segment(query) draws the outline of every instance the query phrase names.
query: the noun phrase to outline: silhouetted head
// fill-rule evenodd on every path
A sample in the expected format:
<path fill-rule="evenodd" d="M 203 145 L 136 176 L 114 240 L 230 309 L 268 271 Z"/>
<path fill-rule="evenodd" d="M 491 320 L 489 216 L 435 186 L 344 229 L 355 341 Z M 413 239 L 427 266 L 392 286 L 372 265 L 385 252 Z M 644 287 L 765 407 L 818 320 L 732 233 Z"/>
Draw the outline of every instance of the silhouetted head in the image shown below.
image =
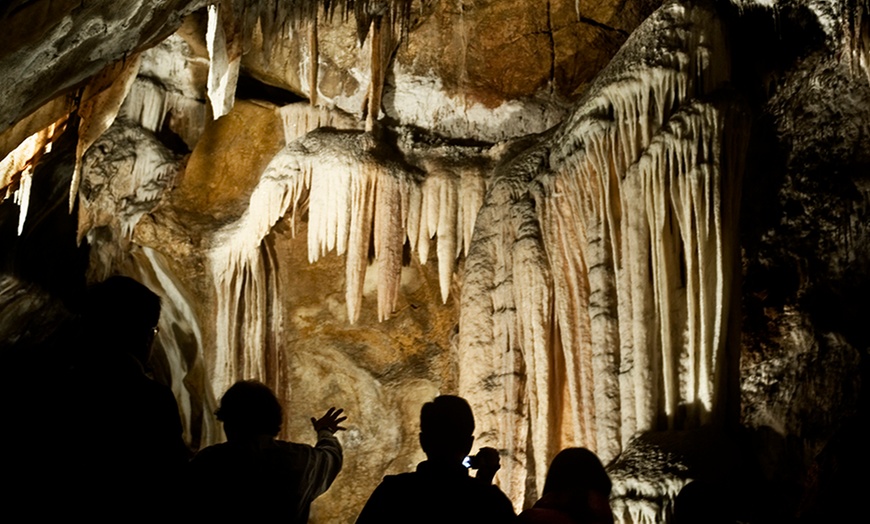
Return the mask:
<path fill-rule="evenodd" d="M 145 286 L 131 278 L 123 276 L 114 276 L 102 282 L 90 286 L 87 291 L 84 308 L 84 320 L 89 332 L 88 336 L 97 344 L 105 348 L 115 346 L 129 352 L 143 364 L 147 362 L 159 319 L 161 306 L 159 297 Z"/>
<path fill-rule="evenodd" d="M 281 405 L 275 395 L 269 387 L 255 380 L 246 380 L 237 382 L 227 390 L 221 399 L 220 406 L 216 412 L 217 419 L 223 422 L 226 435 L 229 440 L 260 435 L 277 436 L 280 431 L 283 417 Z"/>
<path fill-rule="evenodd" d="M 733 522 L 729 515 L 731 508 L 726 504 L 721 485 L 703 480 L 693 480 L 684 486 L 680 491 L 675 500 L 673 522 L 677 524 L 697 524 L 701 523 L 722 524 Z"/>
<path fill-rule="evenodd" d="M 543 491 L 544 495 L 557 491 L 597 491 L 609 495 L 611 491 L 612 483 L 602 464 L 596 454 L 585 448 L 567 448 L 558 453 L 551 463 L 547 475 Z"/>
<path fill-rule="evenodd" d="M 421 426 L 420 441 L 423 449 L 430 461 L 446 461 L 459 463 L 469 452 L 473 443 L 474 419 L 471 408 L 465 399 L 457 396 L 447 395 L 442 395 L 427 403 L 421 408 Z"/>
<path fill-rule="evenodd" d="M 570 515 L 578 522 L 601 524 L 612 524 L 613 516 L 609 502 L 612 483 L 597 455 L 585 448 L 567 448 L 559 453 L 550 464 L 541 499 L 536 505 L 557 509 Z"/>

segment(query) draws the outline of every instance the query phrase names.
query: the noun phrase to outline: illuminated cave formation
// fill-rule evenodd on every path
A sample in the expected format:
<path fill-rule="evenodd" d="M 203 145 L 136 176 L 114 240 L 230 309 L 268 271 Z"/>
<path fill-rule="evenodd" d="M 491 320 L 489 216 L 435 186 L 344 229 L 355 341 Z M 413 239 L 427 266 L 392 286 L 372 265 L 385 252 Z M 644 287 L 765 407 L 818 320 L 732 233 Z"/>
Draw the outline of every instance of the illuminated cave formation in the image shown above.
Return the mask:
<path fill-rule="evenodd" d="M 416 441 L 418 406 L 439 392 L 461 394 L 474 406 L 478 445 L 501 450 L 500 486 L 520 509 L 538 498 L 549 460 L 565 446 L 587 446 L 612 466 L 614 511 L 619 522 L 658 522 L 669 517 L 674 496 L 689 479 L 705 475 L 687 447 L 672 451 L 663 435 L 690 435 L 711 428 L 729 435 L 771 427 L 780 437 L 804 439 L 803 461 L 822 475 L 845 423 L 862 410 L 859 366 L 868 339 L 849 324 L 867 310 L 857 290 L 866 289 L 868 256 L 865 219 L 868 192 L 865 124 L 870 118 L 864 3 L 713 1 L 546 2 L 461 2 L 392 0 L 353 2 L 227 0 L 218 2 L 163 0 L 156 5 L 20 1 L 0 10 L 5 27 L 39 11 L 44 20 L 37 37 L 13 33 L 14 45 L 0 55 L 5 82 L 0 111 L 0 186 L 6 198 L 0 218 L 10 238 L 0 290 L 6 344 L 33 343 L 46 321 L 23 325 L 20 319 L 63 313 L 16 268 L 40 226 L 29 194 L 40 178 L 63 181 L 79 241 L 90 248 L 89 281 L 120 273 L 135 276 L 163 298 L 157 374 L 176 394 L 188 441 L 200 447 L 223 438 L 212 416 L 215 399 L 239 378 L 259 378 L 284 397 L 290 414 L 284 436 L 303 439 L 308 414 L 338 404 L 349 413 L 345 470 L 311 515 L 314 522 L 350 522 L 382 475 L 410 470 L 422 457 Z M 838 323 L 805 297 L 819 297 L 854 313 Z M 829 504 L 807 474 L 793 481 L 821 507 Z M 785 502 L 770 511 L 809 511 Z M 51 157 L 70 160 L 47 174 Z M 816 409 L 813 402 L 830 394 L 832 405 Z"/>

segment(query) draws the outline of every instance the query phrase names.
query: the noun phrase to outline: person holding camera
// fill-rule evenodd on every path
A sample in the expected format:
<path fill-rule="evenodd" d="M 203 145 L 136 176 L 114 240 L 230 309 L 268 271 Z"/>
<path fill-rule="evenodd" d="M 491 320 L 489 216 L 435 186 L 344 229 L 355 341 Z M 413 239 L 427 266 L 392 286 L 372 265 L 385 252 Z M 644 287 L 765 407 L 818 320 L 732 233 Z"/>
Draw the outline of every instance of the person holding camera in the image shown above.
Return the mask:
<path fill-rule="evenodd" d="M 476 457 L 471 457 L 471 469 L 477 469 L 477 476 L 471 477 L 463 462 L 472 448 L 474 425 L 472 410 L 464 398 L 444 394 L 423 405 L 421 412 L 420 444 L 428 459 L 418 465 L 415 472 L 386 476 L 369 498 L 357 520 L 357 524 L 418 523 L 489 523 L 514 522 L 515 516 L 512 504 L 500 489 L 491 483 L 500 466 L 498 451 L 491 448 L 482 448 Z"/>

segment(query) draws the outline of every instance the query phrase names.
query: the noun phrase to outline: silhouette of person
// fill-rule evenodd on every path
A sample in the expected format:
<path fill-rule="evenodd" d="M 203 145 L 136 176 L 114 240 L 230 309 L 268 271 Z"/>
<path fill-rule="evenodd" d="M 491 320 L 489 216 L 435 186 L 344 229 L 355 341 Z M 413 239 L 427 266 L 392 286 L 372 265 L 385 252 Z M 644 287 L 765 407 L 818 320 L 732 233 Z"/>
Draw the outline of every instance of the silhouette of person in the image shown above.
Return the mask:
<path fill-rule="evenodd" d="M 256 380 L 238 381 L 225 392 L 216 415 L 223 424 L 228 441 L 205 448 L 195 455 L 190 464 L 190 480 L 197 506 L 190 509 L 197 520 L 206 521 L 212 518 L 222 521 L 237 520 L 241 522 L 272 521 L 307 523 L 311 502 L 329 488 L 342 467 L 342 448 L 334 433 L 346 429 L 339 425 L 347 418 L 341 416 L 342 409 L 330 408 L 321 419 L 310 418 L 318 439 L 315 446 L 277 440 L 283 419 L 281 405 L 271 389 Z"/>
<path fill-rule="evenodd" d="M 498 452 L 491 448 L 483 448 L 477 457 L 478 475 L 472 479 L 463 465 L 463 460 L 471 449 L 473 441 L 474 420 L 471 408 L 463 398 L 445 395 L 436 398 L 422 407 L 420 420 L 421 424 L 420 444 L 428 459 L 418 465 L 415 472 L 386 476 L 369 498 L 357 520 L 357 524 L 386 523 L 490 523 L 513 522 L 516 517 L 509 499 L 491 482 L 499 466 Z"/>
<path fill-rule="evenodd" d="M 542 496 L 533 507 L 522 512 L 517 521 L 526 524 L 612 524 L 614 520 L 609 501 L 612 484 L 605 470 L 597 456 L 587 448 L 568 448 L 561 451 L 551 462 L 546 479 Z"/>
<path fill-rule="evenodd" d="M 684 485 L 675 499 L 672 523 L 677 524 L 729 524 L 735 522 L 731 515 L 733 507 L 725 493 L 724 486 L 718 483 L 705 480 L 694 480 Z"/>
<path fill-rule="evenodd" d="M 115 276 L 90 287 L 86 294 L 80 332 L 72 341 L 70 365 L 61 378 L 64 395 L 58 399 L 56 415 L 65 437 L 56 444 L 58 472 L 50 480 L 66 502 L 66 511 L 93 517 L 98 516 L 116 519 L 160 517 L 173 506 L 172 498 L 177 492 L 176 482 L 190 455 L 182 437 L 183 431 L 175 398 L 170 388 L 151 379 L 145 371 L 157 329 L 161 306 L 159 297 L 133 278 Z"/>

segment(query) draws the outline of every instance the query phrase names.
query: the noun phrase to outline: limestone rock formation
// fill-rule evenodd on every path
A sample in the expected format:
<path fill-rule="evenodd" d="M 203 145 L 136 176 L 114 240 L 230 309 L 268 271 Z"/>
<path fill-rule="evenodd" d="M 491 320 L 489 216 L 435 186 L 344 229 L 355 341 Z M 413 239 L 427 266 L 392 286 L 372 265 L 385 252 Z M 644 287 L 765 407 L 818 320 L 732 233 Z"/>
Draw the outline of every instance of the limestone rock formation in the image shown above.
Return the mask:
<path fill-rule="evenodd" d="M 657 522 L 670 518 L 676 493 L 691 479 L 721 477 L 746 487 L 734 518 L 755 522 L 846 513 L 858 487 L 845 480 L 868 459 L 856 446 L 866 435 L 867 292 L 870 263 L 867 221 L 870 89 L 866 6 L 863 1 L 643 0 L 614 1 L 374 0 L 343 2 L 253 0 L 130 2 L 55 2 L 14 1 L 0 9 L 7 44 L 0 53 L 0 189 L 6 199 L 0 207 L 0 334 L 5 361 L 33 357 L 56 326 L 72 322 L 82 285 L 118 273 L 134 276 L 162 296 L 163 310 L 152 373 L 175 392 L 188 443 L 199 448 L 223 438 L 213 413 L 216 400 L 235 379 L 258 378 L 273 387 L 286 406 L 285 439 L 310 440 L 308 418 L 335 404 L 348 410 L 344 472 L 312 509 L 312 522 L 350 522 L 383 475 L 411 470 L 423 457 L 417 442 L 419 407 L 440 392 L 468 397 L 477 415 L 476 445 L 498 448 L 503 466 L 496 480 L 520 510 L 538 498 L 549 461 L 564 446 L 585 446 L 597 452 L 614 477 L 613 509 L 619 522 Z"/>

